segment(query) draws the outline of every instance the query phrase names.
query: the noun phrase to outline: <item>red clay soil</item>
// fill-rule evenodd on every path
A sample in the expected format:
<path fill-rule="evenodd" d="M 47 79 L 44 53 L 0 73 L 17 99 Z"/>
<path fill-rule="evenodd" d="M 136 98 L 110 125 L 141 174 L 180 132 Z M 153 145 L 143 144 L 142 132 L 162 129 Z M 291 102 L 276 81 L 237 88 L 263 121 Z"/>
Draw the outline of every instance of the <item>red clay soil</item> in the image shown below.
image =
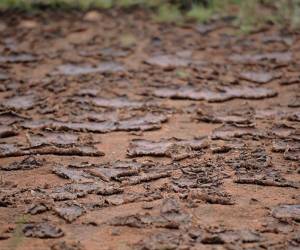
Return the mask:
<path fill-rule="evenodd" d="M 40 13 L 29 16 L 13 13 L 2 13 L 0 24 L 0 200 L 0 250 L 43 250 L 158 249 L 300 249 L 300 166 L 300 35 L 271 26 L 252 35 L 237 35 L 238 31 L 225 20 L 206 25 L 188 24 L 181 26 L 154 23 L 143 11 L 129 14 L 111 11 L 107 13 Z"/>

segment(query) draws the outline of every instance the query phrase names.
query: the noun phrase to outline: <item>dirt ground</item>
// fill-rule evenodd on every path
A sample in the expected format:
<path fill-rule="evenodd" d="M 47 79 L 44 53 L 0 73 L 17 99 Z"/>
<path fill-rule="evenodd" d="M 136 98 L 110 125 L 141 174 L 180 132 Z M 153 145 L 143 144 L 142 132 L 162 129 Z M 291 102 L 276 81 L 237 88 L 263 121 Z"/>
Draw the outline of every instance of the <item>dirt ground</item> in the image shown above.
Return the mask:
<path fill-rule="evenodd" d="M 187 24 L 182 26 L 153 23 L 147 14 L 137 11 L 132 14 L 110 11 L 106 13 L 40 13 L 29 16 L 13 13 L 1 13 L 0 25 L 0 249 L 7 250 L 49 249 L 54 250 L 147 249 L 300 249 L 300 71 L 300 34 L 270 26 L 251 35 L 237 35 L 238 31 L 225 19 L 208 25 Z"/>

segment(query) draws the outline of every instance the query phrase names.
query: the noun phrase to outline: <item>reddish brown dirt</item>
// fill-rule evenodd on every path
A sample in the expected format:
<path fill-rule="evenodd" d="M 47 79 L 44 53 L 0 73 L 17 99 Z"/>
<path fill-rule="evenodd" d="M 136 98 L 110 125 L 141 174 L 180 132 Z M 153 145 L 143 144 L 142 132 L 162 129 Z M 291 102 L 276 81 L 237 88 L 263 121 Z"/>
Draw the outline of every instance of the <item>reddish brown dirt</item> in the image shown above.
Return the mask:
<path fill-rule="evenodd" d="M 46 13 L 29 16 L 4 12 L 0 21 L 0 96 L 1 100 L 0 131 L 0 249 L 6 250 L 53 249 L 89 249 L 300 249 L 300 197 L 299 193 L 300 125 L 300 35 L 271 27 L 251 35 L 238 35 L 232 25 L 219 21 L 211 31 L 191 23 L 181 27 L 153 23 L 145 13 L 126 14 L 117 12 L 84 15 L 77 13 Z"/>

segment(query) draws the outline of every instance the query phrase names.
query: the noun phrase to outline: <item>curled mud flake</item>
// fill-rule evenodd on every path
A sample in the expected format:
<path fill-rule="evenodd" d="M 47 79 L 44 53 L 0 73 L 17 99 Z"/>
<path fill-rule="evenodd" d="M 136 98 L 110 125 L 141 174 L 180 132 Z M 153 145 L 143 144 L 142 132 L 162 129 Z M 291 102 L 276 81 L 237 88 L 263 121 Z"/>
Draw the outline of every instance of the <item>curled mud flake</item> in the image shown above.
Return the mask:
<path fill-rule="evenodd" d="M 110 225 L 115 226 L 124 226 L 136 228 L 142 228 L 146 227 L 146 223 L 143 222 L 140 215 L 127 215 L 129 216 L 124 216 L 116 217 L 110 221 Z"/>
<path fill-rule="evenodd" d="M 71 156 L 71 155 L 78 156 L 87 156 L 94 157 L 103 156 L 104 154 L 103 152 L 99 151 L 96 147 L 87 145 L 77 145 L 79 146 L 66 148 L 51 146 L 47 147 L 35 148 L 23 152 L 27 155 L 29 154 L 52 155 L 59 155 L 64 156 L 62 155 Z"/>
<path fill-rule="evenodd" d="M 124 50 L 117 50 L 113 48 L 103 48 L 105 49 L 101 49 L 100 52 L 101 56 L 106 57 L 110 57 L 114 58 L 121 57 L 126 57 L 129 53 L 128 51 Z"/>
<path fill-rule="evenodd" d="M 103 152 L 99 151 L 96 147 L 88 145 L 82 145 L 84 146 L 79 145 L 75 147 L 70 147 L 66 148 L 62 147 L 50 146 L 41 147 L 26 149 L 23 150 L 19 147 L 13 144 L 0 144 L 0 157 L 12 157 L 16 156 L 35 155 L 39 154 L 42 155 L 58 155 L 62 156 L 65 155 L 69 156 L 73 155 L 80 156 L 88 156 L 92 157 L 103 156 L 104 154 Z"/>
<path fill-rule="evenodd" d="M 160 115 L 148 114 L 147 115 L 140 117 L 135 117 L 124 120 L 119 121 L 117 125 L 117 130 L 124 131 L 140 130 L 143 131 L 159 129 L 161 127 L 161 123 L 167 122 L 168 118 L 164 115 Z"/>
<path fill-rule="evenodd" d="M 93 181 L 94 182 L 82 183 L 72 183 L 59 187 L 57 187 L 49 193 L 49 196 L 56 201 L 74 200 L 80 197 L 83 197 L 87 195 L 87 194 L 96 193 L 96 192 L 99 188 L 103 187 L 103 183 L 101 183 Z"/>
<path fill-rule="evenodd" d="M 292 62 L 292 53 L 288 52 L 274 52 L 272 53 L 259 54 L 251 55 L 241 55 L 237 54 L 232 56 L 229 58 L 232 62 L 236 63 L 249 64 L 262 64 L 268 62 L 268 63 L 272 63 L 276 65 L 286 65 Z"/>
<path fill-rule="evenodd" d="M 275 97 L 277 94 L 277 92 L 271 89 L 259 87 L 236 86 L 234 87 L 225 87 L 218 89 L 214 90 L 206 89 L 198 89 L 192 86 L 183 86 L 185 87 L 173 88 L 163 88 L 157 89 L 153 91 L 153 95 L 159 97 L 163 98 L 180 99 L 201 100 L 205 100 L 209 102 L 222 102 L 230 100 L 239 98 L 240 99 L 261 99 Z"/>
<path fill-rule="evenodd" d="M 253 82 L 261 84 L 264 84 L 269 82 L 277 78 L 277 77 L 274 73 L 270 72 L 254 72 L 248 71 L 246 72 L 242 72 L 239 77 L 242 79 Z"/>
<path fill-rule="evenodd" d="M 169 172 L 165 172 L 163 173 L 155 173 L 145 174 L 140 176 L 132 177 L 125 181 L 124 180 L 124 185 L 136 185 L 144 182 L 148 182 L 156 180 L 163 178 L 166 178 L 171 176 L 171 173 Z"/>
<path fill-rule="evenodd" d="M 92 104 L 99 107 L 112 108 L 140 108 L 144 106 L 145 105 L 143 102 L 131 100 L 126 97 L 118 97 L 109 99 L 105 98 L 98 97 L 96 98 L 92 98 L 91 100 Z"/>
<path fill-rule="evenodd" d="M 59 238 L 64 236 L 64 235 L 63 231 L 59 228 L 55 226 L 45 222 L 45 223 L 28 224 L 24 226 L 23 231 L 23 232 L 26 237 L 39 238 L 44 238 L 42 239 L 51 238 Z"/>
<path fill-rule="evenodd" d="M 296 96 L 293 98 L 292 99 L 288 104 L 288 107 L 295 108 L 299 108 L 300 106 L 300 96 Z"/>
<path fill-rule="evenodd" d="M 9 76 L 6 74 L 0 72 L 0 81 L 4 81 L 9 79 Z"/>
<path fill-rule="evenodd" d="M 280 220 L 285 222 L 286 221 L 294 220 L 298 222 L 300 221 L 300 205 L 279 205 L 272 210 L 272 216 Z"/>
<path fill-rule="evenodd" d="M 272 145 L 272 151 L 275 152 L 283 152 L 281 153 L 285 152 L 286 149 L 288 144 L 288 141 L 280 140 L 273 140 Z M 299 145 L 300 147 L 300 144 Z"/>
<path fill-rule="evenodd" d="M 191 63 L 189 60 L 181 58 L 171 55 L 157 55 L 159 56 L 150 57 L 149 59 L 145 60 L 145 63 L 151 65 L 160 67 L 165 68 L 171 68 L 182 67 L 186 67 Z"/>
<path fill-rule="evenodd" d="M 9 126 L 4 125 L 0 125 L 0 138 L 4 138 L 14 136 L 18 134 L 16 130 L 16 129 L 13 128 Z"/>
<path fill-rule="evenodd" d="M 232 198 L 229 194 L 212 189 L 213 190 L 202 191 L 197 189 L 195 190 L 191 190 L 189 196 L 192 200 L 198 200 L 206 202 L 210 204 L 233 205 L 236 203 L 232 200 Z"/>
<path fill-rule="evenodd" d="M 280 82 L 281 85 L 285 85 L 300 84 L 300 73 L 298 72 L 293 72 L 295 73 L 290 72 L 289 73 L 283 76 Z"/>
<path fill-rule="evenodd" d="M 285 124 L 284 123 L 282 124 L 275 124 L 271 130 L 271 134 L 276 137 L 284 139 L 292 139 L 293 134 L 296 132 L 296 128 L 293 127 Z"/>
<path fill-rule="evenodd" d="M 16 55 L 0 56 L 0 63 L 25 63 L 34 62 L 38 60 L 36 57 L 30 54 L 14 54 Z"/>
<path fill-rule="evenodd" d="M 20 148 L 14 144 L 0 144 L 0 157 L 7 157 L 20 156 L 24 155 L 24 154 Z"/>
<path fill-rule="evenodd" d="M 54 210 L 59 216 L 65 220 L 70 223 L 74 221 L 79 217 L 85 213 L 85 209 L 80 206 L 76 204 L 63 204 L 65 205 L 55 207 Z"/>
<path fill-rule="evenodd" d="M 131 157 L 144 156 L 164 156 L 173 158 L 176 160 L 177 158 L 182 159 L 180 156 L 184 156 L 183 158 L 185 158 L 191 154 L 193 150 L 196 151 L 204 149 L 208 147 L 208 144 L 205 136 L 201 138 L 197 138 L 190 140 L 184 140 L 173 138 L 169 140 L 162 140 L 157 142 L 140 139 L 132 140 L 127 151 L 127 155 Z"/>
<path fill-rule="evenodd" d="M 244 107 L 240 109 L 230 111 L 226 110 L 215 111 L 207 107 L 205 107 L 198 110 L 197 109 L 197 114 L 196 119 L 203 122 L 214 123 L 219 123 L 240 124 L 253 124 L 253 119 L 254 111 L 253 109 L 248 107 Z"/>
<path fill-rule="evenodd" d="M 85 249 L 81 243 L 79 242 L 72 242 L 70 243 L 63 241 L 55 243 L 51 246 L 51 250 L 83 250 Z"/>
<path fill-rule="evenodd" d="M 174 198 L 167 198 L 163 200 L 160 211 L 162 214 L 171 213 L 178 213 L 180 210 L 180 205 L 176 199 Z"/>
<path fill-rule="evenodd" d="M 29 206 L 26 212 L 27 213 L 31 214 L 32 215 L 40 214 L 49 210 L 48 206 L 43 203 L 36 203 L 38 204 L 33 204 Z"/>
<path fill-rule="evenodd" d="M 77 96 L 85 96 L 96 97 L 99 92 L 99 89 L 95 88 L 86 88 L 78 90 L 75 94 Z"/>
<path fill-rule="evenodd" d="M 33 95 L 25 95 L 23 96 L 15 96 L 8 99 L 3 100 L 2 104 L 5 108 L 17 110 L 28 110 L 34 108 L 34 107 L 37 103 L 37 97 Z"/>
<path fill-rule="evenodd" d="M 146 250 L 144 249 L 151 250 L 155 250 L 166 249 L 173 250 L 178 249 L 181 244 L 183 240 L 181 234 L 178 232 L 170 231 L 166 231 L 168 232 L 163 231 L 158 234 L 151 235 L 151 236 L 142 240 L 135 245 L 135 249 L 140 250 Z"/>
<path fill-rule="evenodd" d="M 300 148 L 292 149 L 294 148 L 289 148 L 289 147 L 288 145 L 284 153 L 284 159 L 289 160 L 300 162 Z"/>
<path fill-rule="evenodd" d="M 42 166 L 43 166 L 43 161 L 40 160 L 32 156 L 28 156 L 30 157 L 27 157 L 21 161 L 16 161 L 10 164 L 6 165 L 0 167 L 1 170 L 11 171 L 20 170 L 28 170 L 38 168 Z"/>
<path fill-rule="evenodd" d="M 225 124 L 218 128 L 214 129 L 211 135 L 212 140 L 230 140 L 233 138 L 241 138 L 247 136 L 248 136 L 252 138 L 264 138 L 265 136 L 263 133 L 254 127 L 250 126 L 246 127 L 241 127 L 231 124 L 233 125 L 227 125 Z"/>
<path fill-rule="evenodd" d="M 100 168 L 96 168 L 84 171 L 94 176 L 98 177 L 102 180 L 108 182 L 112 180 L 119 180 L 119 178 L 124 177 L 132 176 L 134 175 L 138 175 L 139 173 L 139 171 L 134 169 L 118 168 L 108 168 L 98 167 Z"/>
<path fill-rule="evenodd" d="M 300 111 L 296 112 L 291 113 L 293 114 L 288 115 L 287 119 L 290 121 L 296 122 L 300 122 Z"/>
<path fill-rule="evenodd" d="M 21 127 L 27 129 L 40 129 L 51 128 L 51 126 L 54 122 L 55 121 L 47 120 L 27 120 L 29 121 L 25 121 L 20 124 Z"/>
<path fill-rule="evenodd" d="M 62 65 L 57 68 L 58 74 L 60 74 L 72 76 L 83 75 L 87 74 L 100 73 L 111 73 L 120 72 L 125 70 L 123 66 L 121 64 L 113 62 L 107 62 L 105 63 L 101 63 L 94 67 L 93 66 L 85 65 L 76 65 L 70 64 Z"/>
<path fill-rule="evenodd" d="M 281 43 L 286 45 L 289 46 L 293 45 L 294 41 L 293 37 L 289 36 L 272 35 L 270 36 L 265 36 L 261 38 L 263 39 L 261 39 L 263 43 L 267 44 L 276 43 Z"/>
<path fill-rule="evenodd" d="M 240 98 L 241 99 L 255 99 L 253 100 L 260 99 L 269 98 L 277 96 L 277 92 L 273 90 L 268 88 L 256 87 L 238 86 L 240 87 L 226 87 L 222 88 L 222 91 L 225 91 L 230 99 Z"/>
<path fill-rule="evenodd" d="M 248 243 L 253 243 L 260 242 L 262 239 L 261 235 L 257 232 L 248 230 L 225 230 L 225 231 L 218 233 L 210 233 L 204 234 L 202 240 L 201 238 L 201 243 L 206 244 L 216 245 L 219 244 L 227 244 Z"/>
<path fill-rule="evenodd" d="M 57 167 L 53 168 L 53 173 L 65 179 L 69 179 L 78 182 L 90 182 L 92 181 L 92 177 L 88 174 L 86 173 L 82 170 L 75 170 L 63 167 Z"/>
<path fill-rule="evenodd" d="M 106 133 L 109 132 L 116 130 L 116 126 L 115 122 L 111 121 L 106 121 L 102 122 L 87 122 L 81 123 L 69 122 L 63 123 L 65 122 L 56 122 L 51 124 L 51 127 L 57 130 L 62 130 L 60 131 L 68 130 L 84 132 Z"/>
<path fill-rule="evenodd" d="M 49 195 L 51 199 L 52 198 L 55 201 L 59 201 L 74 200 L 80 197 L 82 197 L 85 195 L 80 196 L 82 195 L 78 196 L 79 195 L 75 194 L 69 192 L 65 192 L 61 191 L 63 192 L 54 192 Z"/>
<path fill-rule="evenodd" d="M 103 184 L 102 182 L 94 182 L 94 180 L 91 184 L 91 182 L 87 183 L 74 183 L 66 185 L 63 187 L 68 191 L 74 193 L 78 193 L 89 194 L 94 193 L 100 188 L 104 185 Z"/>
<path fill-rule="evenodd" d="M 225 26 L 224 24 L 216 23 L 213 23 L 209 24 L 198 24 L 196 27 L 196 31 L 200 33 L 202 35 L 206 35 Z"/>
<path fill-rule="evenodd" d="M 234 182 L 240 184 L 246 184 L 253 185 L 268 186 L 285 187 L 289 187 L 298 189 L 300 187 L 296 183 L 282 179 L 277 179 L 265 177 L 258 177 L 246 176 L 242 176 L 235 179 Z"/>
<path fill-rule="evenodd" d="M 78 135 L 67 133 L 59 133 L 51 132 L 53 133 L 35 134 L 30 134 L 29 139 L 30 146 L 33 147 L 49 146 L 50 145 L 66 147 L 67 146 L 71 146 L 76 144 L 80 141 Z"/>
<path fill-rule="evenodd" d="M 30 118 L 21 115 L 13 111 L 5 111 L 0 113 L 0 124 L 3 125 L 9 126 L 10 125 L 14 125 L 12 124 L 25 120 Z"/>
<path fill-rule="evenodd" d="M 102 185 L 104 186 L 98 188 L 96 192 L 96 194 L 106 196 L 117 194 L 123 193 L 124 191 L 123 189 L 117 186 L 106 185 Z"/>
<path fill-rule="evenodd" d="M 131 157 L 142 156 L 146 155 L 155 156 L 166 156 L 168 149 L 172 144 L 172 142 L 168 141 L 155 142 L 151 141 L 136 139 L 138 140 L 134 140 L 130 143 L 129 148 L 127 152 L 127 155 Z"/>

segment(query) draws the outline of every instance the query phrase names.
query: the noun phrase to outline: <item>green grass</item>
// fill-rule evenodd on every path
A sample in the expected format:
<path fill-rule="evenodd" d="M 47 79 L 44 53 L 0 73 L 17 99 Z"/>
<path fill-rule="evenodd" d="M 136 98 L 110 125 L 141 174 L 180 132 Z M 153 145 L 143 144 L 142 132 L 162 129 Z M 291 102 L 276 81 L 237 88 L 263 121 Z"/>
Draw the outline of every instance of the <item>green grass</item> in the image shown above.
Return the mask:
<path fill-rule="evenodd" d="M 160 22 L 181 23 L 186 20 L 192 20 L 198 22 L 208 22 L 214 17 L 220 17 L 228 15 L 232 15 L 236 16 L 235 23 L 243 33 L 249 33 L 259 28 L 267 23 L 272 23 L 284 27 L 289 27 L 295 29 L 300 28 L 300 0 L 0 0 L 0 10 L 11 9 L 30 11 L 46 7 L 52 9 L 73 9 L 86 10 L 95 8 L 104 9 L 108 9 L 114 7 L 128 9 L 135 7 L 140 7 L 152 10 L 153 14 L 154 20 Z"/>

